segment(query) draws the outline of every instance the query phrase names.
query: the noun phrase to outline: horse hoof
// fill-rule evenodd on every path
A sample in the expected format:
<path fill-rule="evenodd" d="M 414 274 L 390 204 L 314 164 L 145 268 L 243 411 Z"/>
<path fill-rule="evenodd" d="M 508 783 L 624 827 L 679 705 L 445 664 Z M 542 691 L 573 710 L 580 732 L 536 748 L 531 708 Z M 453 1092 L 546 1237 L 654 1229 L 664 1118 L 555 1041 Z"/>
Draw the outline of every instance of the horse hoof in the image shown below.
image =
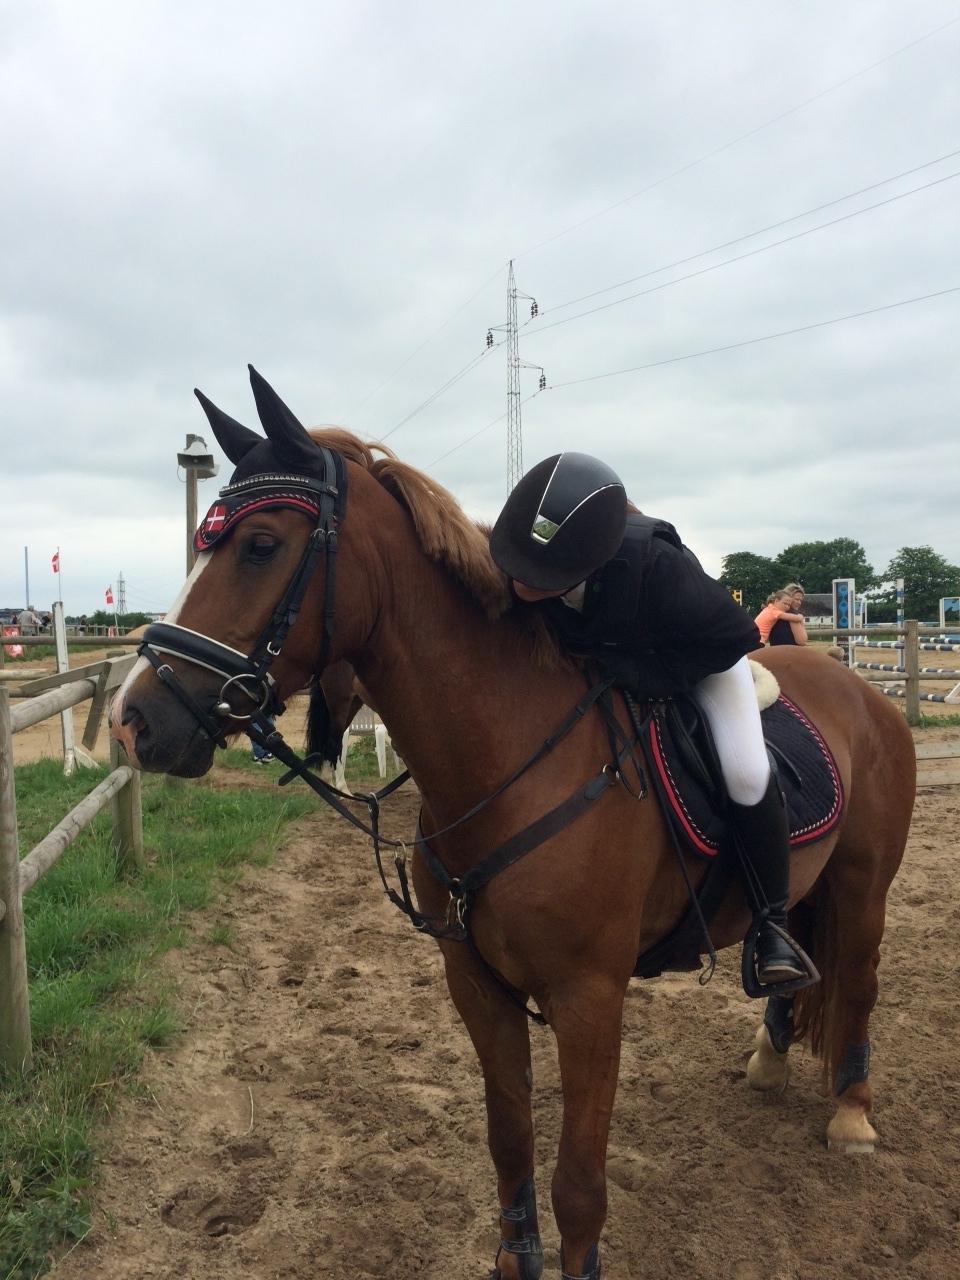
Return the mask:
<path fill-rule="evenodd" d="M 827 1131 L 827 1146 L 829 1150 L 845 1154 L 872 1154 L 875 1150 L 878 1135 L 868 1120 L 862 1107 L 841 1106 L 829 1124 Z"/>
<path fill-rule="evenodd" d="M 779 1054 L 773 1047 L 766 1024 L 760 1024 L 755 1037 L 755 1050 L 748 1061 L 746 1071 L 748 1085 L 757 1091 L 782 1093 L 786 1088 L 789 1077 L 789 1066 L 787 1054 Z"/>

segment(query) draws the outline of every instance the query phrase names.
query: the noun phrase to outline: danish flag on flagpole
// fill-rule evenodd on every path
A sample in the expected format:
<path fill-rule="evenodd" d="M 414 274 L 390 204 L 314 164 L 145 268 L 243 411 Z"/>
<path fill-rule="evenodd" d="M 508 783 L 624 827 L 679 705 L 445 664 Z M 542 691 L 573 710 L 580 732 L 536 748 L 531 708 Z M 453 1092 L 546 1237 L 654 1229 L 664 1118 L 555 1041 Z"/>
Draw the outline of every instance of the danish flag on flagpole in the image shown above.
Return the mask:
<path fill-rule="evenodd" d="M 112 586 L 108 586 L 105 590 L 105 600 L 106 604 L 111 605 L 114 603 L 114 599 L 112 590 Z"/>
<path fill-rule="evenodd" d="M 53 554 L 51 561 L 52 567 L 52 571 L 57 575 L 60 571 L 60 554 L 59 551 Z"/>

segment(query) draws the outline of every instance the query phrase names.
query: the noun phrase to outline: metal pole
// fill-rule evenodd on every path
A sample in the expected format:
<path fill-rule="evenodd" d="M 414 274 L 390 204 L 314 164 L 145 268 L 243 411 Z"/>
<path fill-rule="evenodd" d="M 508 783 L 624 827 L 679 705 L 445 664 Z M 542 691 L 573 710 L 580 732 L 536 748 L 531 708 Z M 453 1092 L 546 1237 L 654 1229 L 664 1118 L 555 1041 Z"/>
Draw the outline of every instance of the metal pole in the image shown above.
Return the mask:
<path fill-rule="evenodd" d="M 523 471 L 521 412 L 520 404 L 519 361 L 517 314 L 517 292 L 514 275 L 513 260 L 510 260 L 508 275 L 507 364 L 507 488 L 509 493 L 522 477 Z"/>
<path fill-rule="evenodd" d="M 26 545 L 24 551 L 25 579 L 25 588 L 26 596 L 24 606 L 26 608 L 30 607 L 29 571 L 28 548 Z"/>
<path fill-rule="evenodd" d="M 197 525 L 197 498 L 198 482 L 196 469 L 189 465 L 185 467 L 186 485 L 186 572 L 188 577 L 194 567 L 195 555 L 193 547 L 193 540 Z"/>
<path fill-rule="evenodd" d="M 56 667 L 58 674 L 69 671 L 69 656 L 66 638 L 62 603 L 55 602 L 53 608 L 53 625 L 56 659 Z M 72 709 L 64 709 L 61 713 L 61 722 L 63 749 L 63 770 L 65 776 L 70 776 L 75 772 L 77 765 Z"/>
<path fill-rule="evenodd" d="M 905 704 L 906 718 L 909 725 L 915 726 L 920 724 L 919 677 L 918 624 L 917 620 L 907 620 L 905 626 L 905 645 L 903 656 L 906 677 L 905 686 Z"/>
<path fill-rule="evenodd" d="M 25 1070 L 31 1066 L 32 1056 L 25 942 L 20 886 L 12 724 L 8 692 L 0 688 L 0 1060 L 12 1070 Z"/>

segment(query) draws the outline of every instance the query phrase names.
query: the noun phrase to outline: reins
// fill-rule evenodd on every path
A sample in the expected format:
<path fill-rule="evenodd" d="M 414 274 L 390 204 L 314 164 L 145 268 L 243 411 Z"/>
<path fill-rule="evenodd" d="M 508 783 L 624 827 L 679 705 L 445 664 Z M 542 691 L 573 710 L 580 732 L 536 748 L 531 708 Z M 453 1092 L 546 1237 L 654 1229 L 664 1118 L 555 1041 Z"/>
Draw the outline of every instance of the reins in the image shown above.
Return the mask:
<path fill-rule="evenodd" d="M 467 914 L 476 893 L 497 874 L 581 815 L 608 787 L 621 779 L 619 757 L 615 766 L 605 764 L 601 772 L 470 869 L 463 877 L 453 877 L 427 843 L 462 827 L 491 804 L 554 749 L 595 704 L 602 701 L 612 685 L 610 678 L 596 682 L 540 745 L 497 788 L 453 822 L 425 837 L 419 827 L 413 843 L 433 875 L 449 894 L 448 912 L 441 922 L 420 912 L 413 903 L 407 871 L 408 842 L 383 836 L 379 829 L 380 803 L 412 776 L 406 770 L 378 792 L 349 794 L 331 786 L 310 769 L 322 758 L 316 754 L 303 758 L 290 748 L 278 730 L 261 714 L 254 712 L 246 729 L 247 735 L 287 766 L 289 771 L 278 782 L 282 787 L 298 777 L 354 827 L 372 839 L 379 876 L 389 900 L 408 917 L 418 930 L 436 938 L 465 939 Z M 395 858 L 400 894 L 390 886 L 383 867 L 382 846 L 399 850 Z M 345 801 L 359 801 L 367 804 L 370 821 L 368 826 L 346 807 Z"/>

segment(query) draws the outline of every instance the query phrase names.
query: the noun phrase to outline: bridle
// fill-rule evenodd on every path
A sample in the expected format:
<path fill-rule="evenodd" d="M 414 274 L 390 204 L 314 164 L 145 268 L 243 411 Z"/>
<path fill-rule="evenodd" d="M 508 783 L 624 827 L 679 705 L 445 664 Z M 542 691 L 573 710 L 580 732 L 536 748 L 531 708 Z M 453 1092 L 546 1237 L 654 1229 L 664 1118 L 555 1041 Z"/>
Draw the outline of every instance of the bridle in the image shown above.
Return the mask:
<path fill-rule="evenodd" d="M 323 626 L 318 670 L 327 666 L 335 616 L 338 533 L 346 513 L 347 473 L 341 454 L 319 445 L 320 473 L 317 477 L 282 474 L 259 474 L 224 487 L 197 531 L 193 547 L 198 553 L 209 552 L 238 522 L 259 509 L 289 507 L 311 515 L 317 520 L 298 563 L 268 622 L 249 655 L 176 623 L 156 623 L 146 627 L 138 653 L 148 660 L 163 684 L 186 707 L 217 746 L 226 747 L 227 720 L 237 722 L 261 733 L 270 733 L 272 717 L 284 711 L 270 667 L 282 651 L 322 553 L 325 563 Z M 211 712 L 206 710 L 180 682 L 164 655 L 174 656 L 224 677 L 224 682 Z M 229 694 L 238 692 L 248 700 L 250 710 L 236 710 Z"/>

